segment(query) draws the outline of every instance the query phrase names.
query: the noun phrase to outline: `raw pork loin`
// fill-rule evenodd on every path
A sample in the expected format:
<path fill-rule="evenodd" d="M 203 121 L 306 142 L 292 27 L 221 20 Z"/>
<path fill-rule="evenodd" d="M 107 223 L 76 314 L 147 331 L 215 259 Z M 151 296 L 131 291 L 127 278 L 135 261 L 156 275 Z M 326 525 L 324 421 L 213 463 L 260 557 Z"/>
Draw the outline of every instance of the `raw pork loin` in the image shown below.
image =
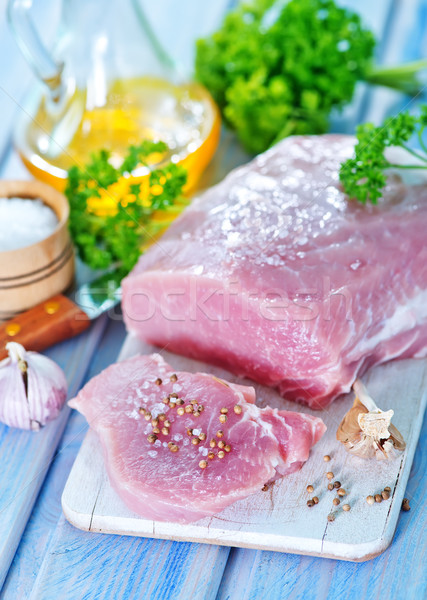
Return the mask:
<path fill-rule="evenodd" d="M 422 357 L 427 353 L 427 186 L 406 187 L 391 180 L 379 206 L 364 206 L 347 198 L 341 190 L 338 178 L 340 163 L 352 155 L 355 139 L 347 136 L 326 135 L 288 138 L 247 165 L 235 170 L 221 183 L 199 197 L 140 260 L 123 284 L 123 310 L 128 329 L 147 341 L 199 359 L 215 363 L 267 385 L 277 387 L 282 395 L 317 408 L 325 407 L 336 396 L 349 390 L 356 377 L 373 365 L 398 357 Z"/>
<path fill-rule="evenodd" d="M 259 409 L 254 405 L 255 393 L 253 388 L 226 383 L 208 374 L 179 372 L 175 373 L 159 354 L 138 356 L 111 366 L 90 381 L 69 404 L 83 413 L 100 438 L 111 483 L 127 505 L 142 516 L 154 520 L 188 522 L 213 515 L 232 503 L 260 490 L 265 483 L 298 469 L 307 460 L 311 446 L 322 436 L 326 428 L 320 419 L 312 416 L 269 408 Z M 220 422 L 221 409 L 227 409 Z"/>

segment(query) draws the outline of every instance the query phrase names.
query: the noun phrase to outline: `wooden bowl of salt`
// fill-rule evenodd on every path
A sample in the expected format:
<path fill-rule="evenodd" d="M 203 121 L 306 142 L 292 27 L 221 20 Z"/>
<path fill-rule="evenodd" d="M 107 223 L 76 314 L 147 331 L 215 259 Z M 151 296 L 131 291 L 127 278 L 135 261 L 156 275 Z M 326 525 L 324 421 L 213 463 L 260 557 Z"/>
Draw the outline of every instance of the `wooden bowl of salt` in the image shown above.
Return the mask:
<path fill-rule="evenodd" d="M 15 315 L 36 305 L 63 291 L 72 284 L 74 273 L 74 253 L 68 230 L 69 205 L 65 196 L 48 185 L 38 181 L 5 181 L 0 181 L 0 322 L 9 319 Z"/>

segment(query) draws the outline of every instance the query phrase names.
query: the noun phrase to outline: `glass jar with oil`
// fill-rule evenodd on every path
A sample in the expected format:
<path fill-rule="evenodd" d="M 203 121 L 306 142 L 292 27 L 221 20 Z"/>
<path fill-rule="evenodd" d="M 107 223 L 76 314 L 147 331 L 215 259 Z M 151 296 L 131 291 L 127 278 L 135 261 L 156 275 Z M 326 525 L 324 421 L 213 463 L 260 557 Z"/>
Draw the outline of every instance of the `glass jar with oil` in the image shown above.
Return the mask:
<path fill-rule="evenodd" d="M 9 0 L 9 18 L 19 44 L 41 82 L 40 89 L 33 91 L 24 110 L 20 114 L 15 133 L 15 144 L 27 168 L 37 177 L 60 189 L 64 187 L 68 169 L 74 164 L 84 165 L 92 152 L 104 148 L 111 152 L 111 160 L 119 164 L 129 144 L 136 144 L 145 139 L 164 140 L 170 148 L 166 156 L 155 156 L 156 166 L 170 160 L 181 164 L 188 169 L 187 191 L 192 190 L 213 155 L 219 140 L 220 122 L 218 109 L 206 89 L 195 83 L 183 83 L 173 62 L 161 46 L 149 24 L 138 0 L 63 0 L 62 12 L 58 38 L 51 55 L 42 44 L 28 16 L 29 0 Z"/>

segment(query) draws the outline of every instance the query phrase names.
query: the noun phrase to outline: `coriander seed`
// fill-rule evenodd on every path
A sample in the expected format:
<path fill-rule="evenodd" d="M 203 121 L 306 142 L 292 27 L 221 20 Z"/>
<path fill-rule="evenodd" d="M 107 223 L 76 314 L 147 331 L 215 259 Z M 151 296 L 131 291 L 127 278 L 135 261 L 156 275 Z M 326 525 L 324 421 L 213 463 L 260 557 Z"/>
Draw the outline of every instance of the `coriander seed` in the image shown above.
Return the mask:
<path fill-rule="evenodd" d="M 199 466 L 201 469 L 205 469 L 206 468 L 208 463 L 207 462 L 206 460 L 202 460 L 199 462 Z"/>
<path fill-rule="evenodd" d="M 312 493 L 314 490 L 313 486 L 312 485 L 308 485 L 306 489 L 308 493 Z"/>
<path fill-rule="evenodd" d="M 375 499 L 372 495 L 368 495 L 370 496 L 367 496 L 366 501 L 369 505 L 373 505 L 375 503 Z"/>
<path fill-rule="evenodd" d="M 147 437 L 147 439 L 150 444 L 154 444 L 157 439 L 157 435 L 153 434 L 149 434 Z"/>
<path fill-rule="evenodd" d="M 227 421 L 227 416 L 225 414 L 221 414 L 219 417 L 219 421 L 222 423 L 226 423 Z"/>
<path fill-rule="evenodd" d="M 330 472 L 326 473 L 326 476 L 328 480 L 332 480 L 334 478 L 334 474 L 333 472 Z"/>
<path fill-rule="evenodd" d="M 325 462 L 329 462 L 331 459 L 332 458 L 328 455 L 325 455 L 323 458 L 323 459 Z"/>
<path fill-rule="evenodd" d="M 235 404 L 234 409 L 235 414 L 240 415 L 242 412 L 242 407 L 240 405 L 236 405 Z"/>
<path fill-rule="evenodd" d="M 335 481 L 333 485 L 335 486 L 333 487 L 337 489 L 341 487 L 341 483 L 339 481 Z"/>
<path fill-rule="evenodd" d="M 383 499 L 383 500 L 387 500 L 391 497 L 390 496 L 389 492 L 388 492 L 384 490 L 381 494 L 381 495 Z"/>
<path fill-rule="evenodd" d="M 380 503 L 382 502 L 382 496 L 379 494 L 377 494 L 373 497 L 375 498 L 375 502 Z"/>
<path fill-rule="evenodd" d="M 346 495 L 346 493 L 345 489 L 341 488 L 339 488 L 337 492 L 338 496 L 341 496 L 342 497 Z"/>
<path fill-rule="evenodd" d="M 338 498 L 334 498 L 333 500 L 333 504 L 336 506 L 338 506 L 340 504 L 340 500 Z"/>
<path fill-rule="evenodd" d="M 344 504 L 342 507 L 345 512 L 346 512 L 350 511 L 350 507 L 351 508 L 349 504 Z"/>

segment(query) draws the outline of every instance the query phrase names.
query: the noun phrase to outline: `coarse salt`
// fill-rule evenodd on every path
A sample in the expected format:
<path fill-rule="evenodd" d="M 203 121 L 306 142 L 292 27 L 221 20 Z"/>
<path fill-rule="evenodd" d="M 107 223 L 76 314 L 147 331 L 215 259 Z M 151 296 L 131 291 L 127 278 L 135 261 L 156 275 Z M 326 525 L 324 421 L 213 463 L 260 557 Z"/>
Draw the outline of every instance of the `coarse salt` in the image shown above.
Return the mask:
<path fill-rule="evenodd" d="M 0 251 L 7 251 L 28 246 L 36 243 L 50 236 L 56 228 L 58 224 L 58 218 L 52 209 L 46 205 L 39 199 L 7 198 L 0 198 Z"/>

